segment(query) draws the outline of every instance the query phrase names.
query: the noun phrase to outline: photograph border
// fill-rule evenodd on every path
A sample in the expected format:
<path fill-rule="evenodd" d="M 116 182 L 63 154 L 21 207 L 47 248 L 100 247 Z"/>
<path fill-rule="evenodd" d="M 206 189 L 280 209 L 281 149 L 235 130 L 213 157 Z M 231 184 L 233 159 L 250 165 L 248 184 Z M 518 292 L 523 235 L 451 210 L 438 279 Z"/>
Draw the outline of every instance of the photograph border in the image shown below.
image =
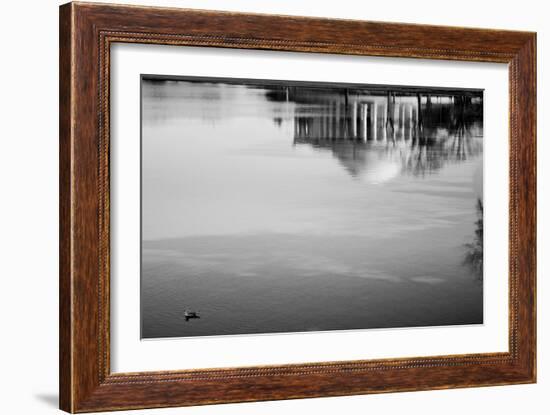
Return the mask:
<path fill-rule="evenodd" d="M 60 299 L 60 408 L 69 412 L 84 412 L 329 396 L 526 383 L 536 382 L 536 33 L 527 32 L 342 20 L 151 7 L 80 3 L 68 3 L 60 7 Z M 110 46 L 114 43 L 129 43 L 291 51 L 299 52 L 506 63 L 509 67 L 510 190 L 509 197 L 509 352 L 335 362 L 133 373 L 110 373 L 110 196 L 109 192 L 110 108 Z"/>

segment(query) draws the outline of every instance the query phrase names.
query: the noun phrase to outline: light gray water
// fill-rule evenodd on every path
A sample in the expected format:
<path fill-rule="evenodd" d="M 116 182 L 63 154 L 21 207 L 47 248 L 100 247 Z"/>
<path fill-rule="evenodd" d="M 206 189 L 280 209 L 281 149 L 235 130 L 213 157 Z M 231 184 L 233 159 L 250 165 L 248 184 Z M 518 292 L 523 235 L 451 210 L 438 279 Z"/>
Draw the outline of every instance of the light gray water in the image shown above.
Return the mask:
<path fill-rule="evenodd" d="M 421 98 L 422 129 L 419 125 L 417 97 L 397 94 L 395 101 L 382 94 L 357 91 L 343 93 L 341 89 L 290 88 L 198 82 L 142 80 L 142 337 L 146 338 L 468 324 L 483 323 L 483 298 L 480 272 L 466 256 L 480 246 L 478 199 L 482 199 L 482 105 L 479 99 L 465 103 L 445 97 Z M 199 311 L 200 319 L 185 320 L 184 310 Z"/>

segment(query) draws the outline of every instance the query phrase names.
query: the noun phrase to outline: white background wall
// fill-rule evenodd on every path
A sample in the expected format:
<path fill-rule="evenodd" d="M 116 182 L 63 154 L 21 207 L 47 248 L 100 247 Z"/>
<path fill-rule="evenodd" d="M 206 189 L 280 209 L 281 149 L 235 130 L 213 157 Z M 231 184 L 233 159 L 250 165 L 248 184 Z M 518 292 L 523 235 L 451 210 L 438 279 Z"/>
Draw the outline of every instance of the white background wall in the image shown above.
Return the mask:
<path fill-rule="evenodd" d="M 1 387 L 0 412 L 8 414 L 44 414 L 57 412 L 57 391 L 58 213 L 58 0 L 27 0 L 2 3 L 0 85 L 0 185 L 2 189 L 0 207 L 0 333 L 0 379 Z M 544 82 L 543 70 L 549 62 L 550 14 L 544 1 L 524 0 L 520 2 L 465 0 L 457 2 L 396 0 L 374 2 L 346 0 L 328 1 L 268 0 L 138 1 L 132 3 L 212 9 L 376 20 L 538 31 L 538 170 L 539 192 L 538 216 L 539 383 L 530 385 L 285 401 L 145 411 L 160 414 L 217 414 L 344 413 L 349 414 L 370 413 L 447 414 L 484 413 L 515 414 L 519 413 L 546 414 L 550 405 L 550 345 L 548 337 L 550 318 L 549 285 L 545 278 L 550 266 L 548 255 L 550 232 L 546 212 L 550 211 L 550 191 L 543 185 L 550 177 L 550 145 L 546 139 L 549 126 L 547 118 L 550 84 Z"/>

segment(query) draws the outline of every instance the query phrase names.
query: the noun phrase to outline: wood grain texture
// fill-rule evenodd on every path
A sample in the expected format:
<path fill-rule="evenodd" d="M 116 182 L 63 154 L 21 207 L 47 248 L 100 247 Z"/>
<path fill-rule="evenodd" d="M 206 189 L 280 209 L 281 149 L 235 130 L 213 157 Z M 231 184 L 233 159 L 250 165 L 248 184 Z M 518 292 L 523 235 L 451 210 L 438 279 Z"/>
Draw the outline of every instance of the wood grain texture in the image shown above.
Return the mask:
<path fill-rule="evenodd" d="M 60 198 L 59 203 L 59 234 L 60 248 L 59 269 L 60 273 L 59 294 L 59 347 L 60 351 L 59 372 L 63 379 L 60 383 L 60 394 L 59 399 L 60 407 L 71 411 L 73 399 L 72 394 L 73 376 L 72 363 L 72 317 L 71 258 L 71 239 L 70 235 L 71 217 L 71 154 L 72 128 L 71 124 L 73 117 L 71 103 L 73 99 L 71 83 L 72 75 L 71 66 L 72 44 L 72 22 L 70 9 L 66 7 L 60 9 L 59 68 L 59 100 L 60 104 L 59 121 L 60 146 L 59 163 L 60 174 L 59 179 Z"/>
<path fill-rule="evenodd" d="M 68 3 L 60 8 L 60 408 L 69 412 L 81 412 L 326 396 L 535 382 L 536 376 L 535 290 L 536 246 L 536 37 L 534 33 L 326 19 L 80 3 Z M 509 352 L 420 358 L 310 363 L 276 366 L 120 374 L 110 372 L 109 313 L 110 283 L 109 210 L 109 91 L 110 45 L 117 42 L 222 47 L 231 48 L 493 62 L 509 63 L 510 72 L 510 313 Z"/>

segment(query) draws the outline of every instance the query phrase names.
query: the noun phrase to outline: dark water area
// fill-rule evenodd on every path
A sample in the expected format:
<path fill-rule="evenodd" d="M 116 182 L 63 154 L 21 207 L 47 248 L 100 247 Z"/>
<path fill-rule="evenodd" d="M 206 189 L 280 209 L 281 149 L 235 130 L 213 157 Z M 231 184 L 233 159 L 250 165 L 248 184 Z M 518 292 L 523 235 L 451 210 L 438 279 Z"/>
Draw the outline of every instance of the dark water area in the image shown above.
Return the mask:
<path fill-rule="evenodd" d="M 482 256 L 483 104 L 481 91 L 372 86 L 357 87 L 306 85 L 142 80 L 142 250 L 141 295 L 142 338 L 150 338 L 474 324 L 483 324 Z M 185 319 L 186 310 L 198 311 L 200 319 Z"/>

